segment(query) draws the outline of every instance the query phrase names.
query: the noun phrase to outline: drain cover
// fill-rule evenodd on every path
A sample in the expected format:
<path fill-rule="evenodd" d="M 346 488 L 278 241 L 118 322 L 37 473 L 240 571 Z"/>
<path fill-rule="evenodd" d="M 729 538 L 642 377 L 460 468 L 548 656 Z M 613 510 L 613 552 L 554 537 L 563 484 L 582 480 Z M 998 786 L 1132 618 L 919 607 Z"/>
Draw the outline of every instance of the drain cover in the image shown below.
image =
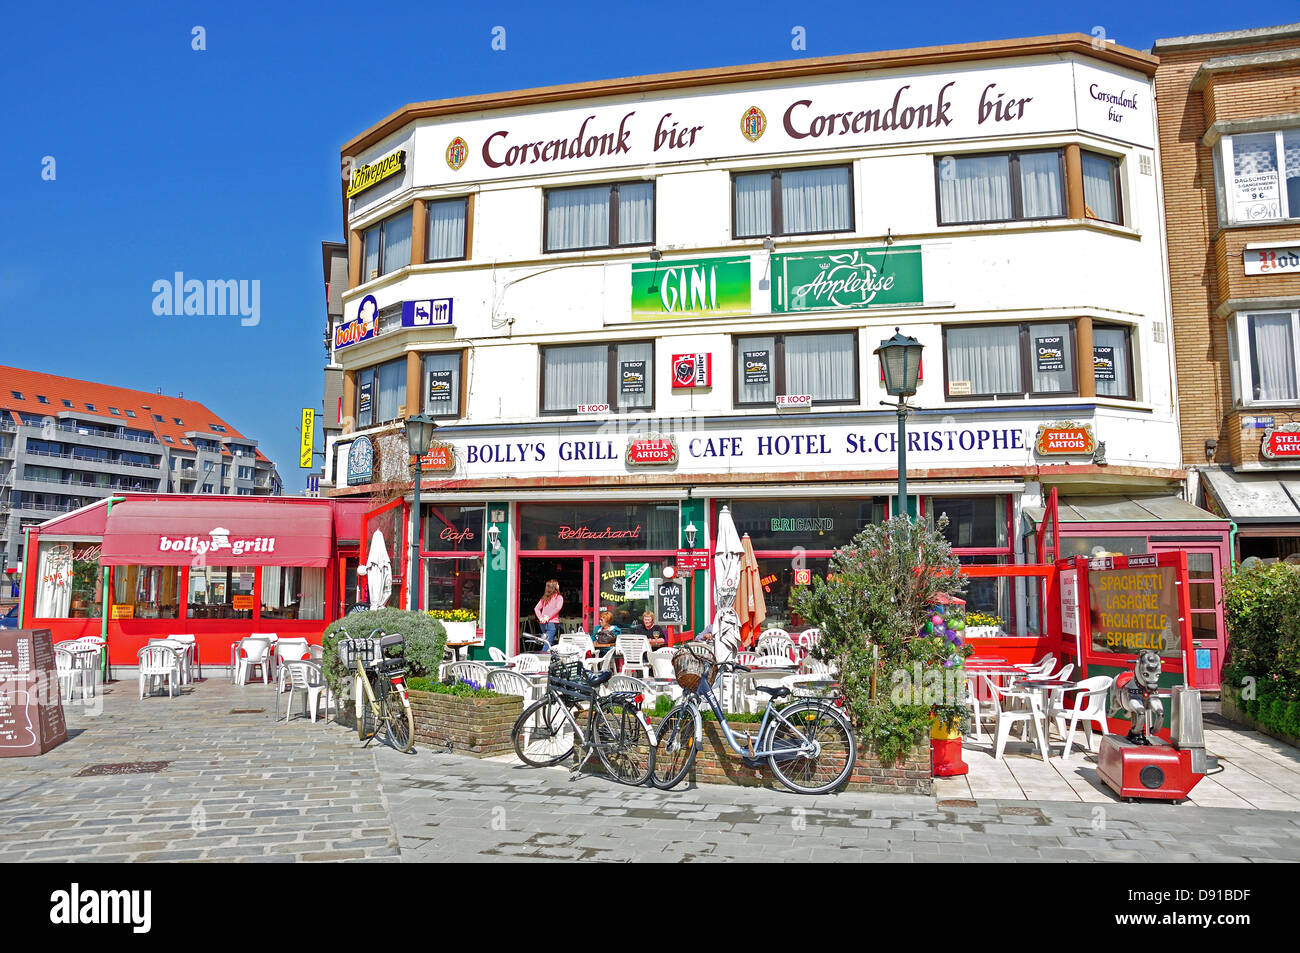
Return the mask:
<path fill-rule="evenodd" d="M 79 777 L 157 773 L 170 765 L 172 761 L 155 761 L 149 762 L 106 763 L 90 765 L 75 774 L 74 777 Z"/>
<path fill-rule="evenodd" d="M 256 709 L 232 709 L 229 714 L 265 714 L 265 708 L 258 708 Z"/>
<path fill-rule="evenodd" d="M 977 807 L 977 801 L 968 799 L 950 799 L 937 801 L 937 806 L 943 808 L 973 808 Z"/>

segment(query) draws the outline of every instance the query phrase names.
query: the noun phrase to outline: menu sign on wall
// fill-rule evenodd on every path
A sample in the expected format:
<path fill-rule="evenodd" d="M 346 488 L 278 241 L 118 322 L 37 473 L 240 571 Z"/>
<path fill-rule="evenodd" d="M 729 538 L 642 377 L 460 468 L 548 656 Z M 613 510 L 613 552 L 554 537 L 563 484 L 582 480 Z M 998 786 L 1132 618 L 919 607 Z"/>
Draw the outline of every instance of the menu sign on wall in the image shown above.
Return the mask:
<path fill-rule="evenodd" d="M 67 732 L 62 707 L 51 632 L 47 629 L 37 630 L 21 629 L 17 630 L 0 630 L 0 757 L 16 757 L 40 755 L 66 740 Z"/>
<path fill-rule="evenodd" d="M 772 296 L 771 307 L 773 312 L 798 312 L 829 309 L 859 309 L 884 305 L 917 304 L 924 302 L 921 245 L 910 245 L 777 255 L 772 255 Z"/>
<path fill-rule="evenodd" d="M 1143 649 L 1151 649 L 1166 658 L 1180 658 L 1182 654 L 1177 599 L 1176 571 L 1173 566 L 1144 568 L 1106 569 L 1089 572 L 1088 580 L 1093 650 L 1098 653 L 1133 655 Z"/>
<path fill-rule="evenodd" d="M 737 315 L 749 314 L 751 309 L 750 286 L 750 258 L 746 256 L 730 258 L 712 258 L 642 263 L 632 264 L 631 317 L 635 320 L 663 319 L 681 316 L 694 317 Z"/>
<path fill-rule="evenodd" d="M 1036 368 L 1039 373 L 1062 371 L 1066 370 L 1064 345 L 1062 335 L 1039 337 L 1035 338 L 1035 352 Z"/>
<path fill-rule="evenodd" d="M 771 381 L 770 352 L 766 350 L 759 350 L 755 351 L 744 351 L 742 355 L 743 361 L 743 382 L 746 386 L 766 384 Z"/>

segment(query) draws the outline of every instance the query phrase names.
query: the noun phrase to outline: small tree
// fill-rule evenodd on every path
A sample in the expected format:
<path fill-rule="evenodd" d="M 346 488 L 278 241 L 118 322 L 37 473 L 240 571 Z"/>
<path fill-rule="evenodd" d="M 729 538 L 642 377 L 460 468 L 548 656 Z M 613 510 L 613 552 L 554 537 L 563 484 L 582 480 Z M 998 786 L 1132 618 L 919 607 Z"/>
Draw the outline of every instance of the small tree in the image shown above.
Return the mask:
<path fill-rule="evenodd" d="M 322 671 L 331 690 L 339 695 L 346 684 L 350 686 L 349 673 L 345 672 L 337 651 L 338 640 L 346 638 L 368 638 L 377 628 L 384 634 L 401 634 L 403 638 L 403 651 L 410 677 L 436 677 L 445 649 L 446 631 L 442 624 L 424 613 L 385 607 L 377 610 L 358 609 L 335 621 L 325 630 L 322 641 L 323 650 Z"/>
<path fill-rule="evenodd" d="M 832 554 L 827 579 L 814 578 L 809 586 L 796 588 L 790 599 L 790 609 L 820 629 L 821 637 L 814 652 L 818 658 L 836 664 L 851 721 L 885 761 L 892 762 L 908 754 L 917 735 L 937 716 L 950 727 L 961 718 L 964 687 L 960 665 L 969 652 L 959 632 L 954 640 L 926 630 L 935 605 L 966 590 L 967 580 L 942 531 L 948 521 L 941 515 L 935 528 L 901 515 L 863 530 L 848 545 Z M 957 698 L 946 692 L 937 699 L 914 683 L 917 674 L 937 677 L 947 686 L 960 682 Z M 900 671 L 913 689 L 902 701 L 889 687 L 897 685 Z"/>

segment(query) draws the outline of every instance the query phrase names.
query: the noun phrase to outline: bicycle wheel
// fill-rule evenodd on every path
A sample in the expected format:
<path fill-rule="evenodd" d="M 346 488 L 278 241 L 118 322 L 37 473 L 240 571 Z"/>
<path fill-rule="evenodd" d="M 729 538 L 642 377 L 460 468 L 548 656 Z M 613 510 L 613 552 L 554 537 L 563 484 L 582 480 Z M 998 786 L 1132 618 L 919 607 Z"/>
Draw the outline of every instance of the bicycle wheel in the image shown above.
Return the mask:
<path fill-rule="evenodd" d="M 414 718 L 408 700 L 397 685 L 390 681 L 387 686 L 388 690 L 382 705 L 387 727 L 387 736 L 389 744 L 401 753 L 407 753 L 412 749 L 414 742 Z"/>
<path fill-rule="evenodd" d="M 834 791 L 850 776 L 856 761 L 856 742 L 850 725 L 836 710 L 824 704 L 809 702 L 796 702 L 781 709 L 781 714 L 798 728 L 799 735 L 779 719 L 772 722 L 761 744 L 763 750 L 796 749 L 803 746 L 799 734 L 814 744 L 816 750 L 812 755 L 781 759 L 774 756 L 769 757 L 769 764 L 775 776 L 793 792 L 805 794 L 819 794 Z"/>
<path fill-rule="evenodd" d="M 692 767 L 696 752 L 697 725 L 700 714 L 692 707 L 680 704 L 673 708 L 659 725 L 652 769 L 652 785 L 667 791 L 680 783 Z"/>
<path fill-rule="evenodd" d="M 516 722 L 512 730 L 512 742 L 519 759 L 531 767 L 545 767 L 555 765 L 573 756 L 574 738 L 573 729 L 563 703 L 553 695 L 548 695 L 526 708 Z"/>
<path fill-rule="evenodd" d="M 643 785 L 652 774 L 653 747 L 646 729 L 638 716 L 639 708 L 632 700 L 601 699 L 594 722 L 598 756 L 608 772 L 621 783 L 636 786 Z"/>

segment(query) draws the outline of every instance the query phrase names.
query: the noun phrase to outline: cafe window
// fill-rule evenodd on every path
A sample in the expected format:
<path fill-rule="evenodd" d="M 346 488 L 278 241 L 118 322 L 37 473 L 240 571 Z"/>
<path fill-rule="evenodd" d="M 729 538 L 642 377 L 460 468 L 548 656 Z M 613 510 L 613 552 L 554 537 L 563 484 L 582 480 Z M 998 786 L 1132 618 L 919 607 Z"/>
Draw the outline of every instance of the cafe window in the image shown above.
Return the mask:
<path fill-rule="evenodd" d="M 252 567 L 191 566 L 189 570 L 189 585 L 188 618 L 193 619 L 251 619 L 253 614 L 255 572 Z"/>
<path fill-rule="evenodd" d="M 1062 535 L 1060 541 L 1060 558 L 1066 559 L 1078 556 L 1090 558 L 1119 555 L 1142 555 L 1147 553 L 1148 543 L 1146 536 L 1070 536 Z"/>
<path fill-rule="evenodd" d="M 860 499 L 738 499 L 730 502 L 730 511 L 738 533 L 749 535 L 755 551 L 791 551 L 798 549 L 817 551 L 829 551 L 849 544 L 856 535 L 869 526 L 885 521 L 887 502 L 885 497 L 867 497 Z"/>
<path fill-rule="evenodd" d="M 464 259 L 468 257 L 468 250 L 466 246 L 468 198 L 463 197 L 452 199 L 428 202 L 426 206 L 426 261 L 432 262 Z"/>
<path fill-rule="evenodd" d="M 966 497 L 930 497 L 927 506 L 927 517 L 932 525 L 937 526 L 940 515 L 947 515 L 948 522 L 943 531 L 944 537 L 954 549 L 980 549 L 1003 550 L 1008 548 L 1007 499 L 1002 495 Z"/>
<path fill-rule="evenodd" d="M 1127 399 L 1134 399 L 1135 392 L 1130 327 L 1093 324 L 1093 351 L 1095 386 L 1097 396 Z"/>
<path fill-rule="evenodd" d="M 1223 137 L 1215 154 L 1216 174 L 1219 196 L 1219 215 L 1221 224 L 1257 223 L 1263 221 L 1300 218 L 1300 128 Z"/>
<path fill-rule="evenodd" d="M 858 402 L 858 383 L 859 361 L 856 331 L 841 332 L 782 334 L 734 338 L 735 374 L 734 399 L 737 406 L 774 406 L 777 395 L 810 395 L 815 404 L 849 404 Z"/>
<path fill-rule="evenodd" d="M 815 577 L 824 579 L 829 571 L 830 559 L 826 557 L 810 557 L 800 554 L 790 557 L 757 557 L 759 578 L 767 611 L 764 628 L 782 628 L 793 633 L 813 625 L 810 621 L 799 616 L 789 608 L 790 598 L 797 586 L 807 584 L 801 581 Z"/>
<path fill-rule="evenodd" d="M 326 574 L 324 568 L 263 566 L 261 570 L 261 619 L 283 619 L 324 620 Z"/>
<path fill-rule="evenodd" d="M 1300 389 L 1297 385 L 1297 367 L 1300 363 L 1297 345 L 1300 340 L 1300 310 L 1256 313 L 1240 313 L 1235 316 L 1233 331 L 1229 336 L 1231 357 L 1236 394 L 1243 404 L 1277 402 L 1294 402 L 1300 398 Z"/>
<path fill-rule="evenodd" d="M 1117 224 L 1123 224 L 1123 215 L 1120 182 L 1120 163 L 1118 158 L 1082 151 L 1081 157 L 1083 185 L 1086 217 Z"/>
<path fill-rule="evenodd" d="M 677 550 L 679 504 L 672 503 L 597 504 L 520 504 L 520 549 L 525 551 L 580 550 Z"/>
<path fill-rule="evenodd" d="M 363 281 L 368 281 L 411 264 L 412 210 L 409 208 L 366 229 L 362 237 Z"/>
<path fill-rule="evenodd" d="M 1064 151 L 1059 150 L 936 157 L 935 166 L 939 203 L 939 224 L 945 225 L 1060 218 L 1065 216 L 1064 167 Z"/>
<path fill-rule="evenodd" d="M 359 371 L 356 376 L 356 398 L 358 427 L 365 427 L 377 425 L 398 419 L 402 414 L 406 397 L 406 360 L 405 357 Z"/>
<path fill-rule="evenodd" d="M 463 356 L 461 351 L 444 352 L 428 353 L 423 356 L 423 390 L 424 412 L 435 417 L 461 417 L 461 389 Z"/>
<path fill-rule="evenodd" d="M 481 626 L 481 610 L 483 571 L 483 556 L 468 557 L 426 557 L 422 559 L 425 575 L 425 594 L 424 609 L 448 611 L 457 610 L 473 614 L 473 618 L 461 620 L 475 622 Z"/>
<path fill-rule="evenodd" d="M 180 617 L 181 569 L 175 566 L 115 566 L 112 571 L 112 594 L 111 617 L 119 619 L 175 619 Z"/>
<path fill-rule="evenodd" d="M 655 183 L 639 181 L 545 190 L 545 252 L 551 252 L 653 244 L 655 232 Z"/>
<path fill-rule="evenodd" d="M 38 619 L 97 618 L 101 617 L 103 600 L 102 573 L 99 561 L 101 544 L 97 541 L 39 542 L 37 568 L 38 575 L 33 616 Z"/>
<path fill-rule="evenodd" d="M 543 347 L 541 351 L 541 413 L 546 414 L 575 414 L 579 407 L 607 404 L 611 411 L 651 410 L 654 406 L 654 346 L 652 341 L 567 346 Z"/>
<path fill-rule="evenodd" d="M 1031 397 L 1077 395 L 1074 322 L 1051 323 L 944 326 L 947 391 L 948 398 Z"/>
<path fill-rule="evenodd" d="M 733 237 L 738 239 L 774 236 L 853 231 L 854 227 L 852 178 L 850 166 L 826 167 L 762 171 L 754 173 L 738 173 L 733 176 Z"/>
<path fill-rule="evenodd" d="M 385 604 L 389 607 L 398 608 L 402 607 L 402 592 L 405 568 L 409 561 L 405 556 L 409 542 L 406 536 L 406 525 L 408 521 L 408 509 L 400 499 L 367 514 L 363 536 L 362 560 L 368 558 L 372 548 L 375 532 L 380 533 L 390 561 L 391 579 L 391 592 Z M 363 591 L 363 601 L 368 601 L 369 578 L 360 576 L 360 586 Z"/>
<path fill-rule="evenodd" d="M 481 553 L 485 550 L 484 541 L 486 507 L 482 504 L 470 505 L 437 505 L 427 504 L 423 506 L 422 552 L 436 553 L 457 552 Z"/>

